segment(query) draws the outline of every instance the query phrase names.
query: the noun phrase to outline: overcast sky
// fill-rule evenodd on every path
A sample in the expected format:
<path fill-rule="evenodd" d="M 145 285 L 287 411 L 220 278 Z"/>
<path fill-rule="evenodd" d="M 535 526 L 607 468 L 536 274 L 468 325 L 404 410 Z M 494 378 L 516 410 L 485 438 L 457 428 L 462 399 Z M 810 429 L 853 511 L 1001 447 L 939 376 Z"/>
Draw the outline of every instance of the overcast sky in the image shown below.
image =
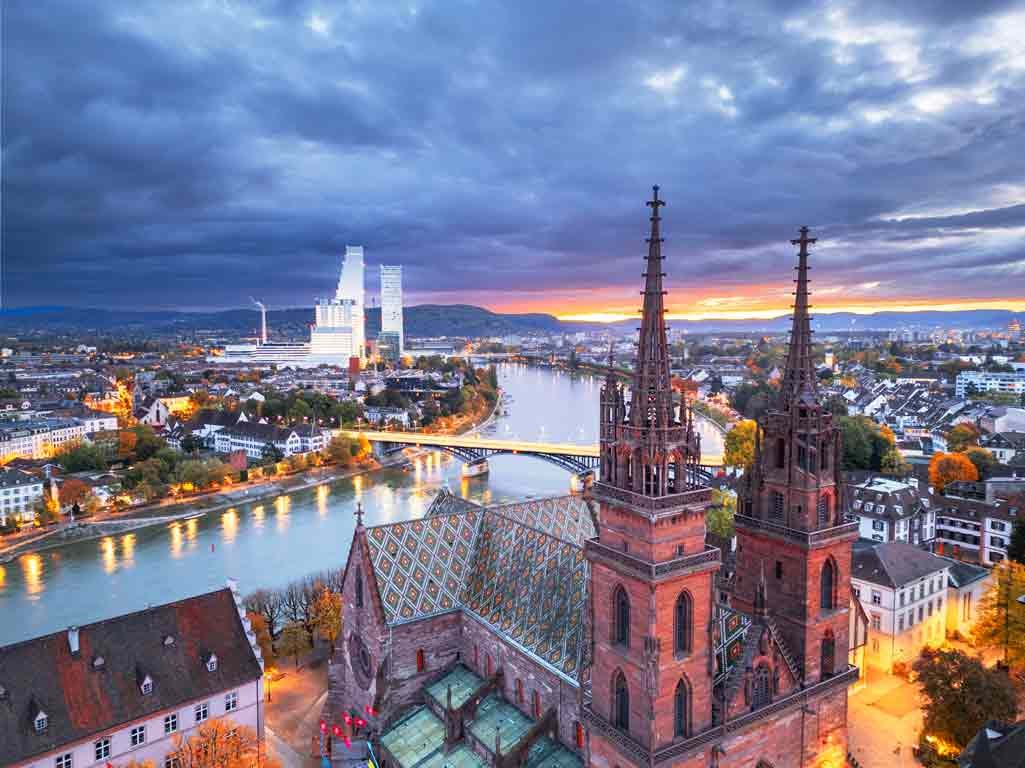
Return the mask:
<path fill-rule="evenodd" d="M 554 2 L 278 2 L 259 0 L 133 0 L 121 2 L 4 1 L 3 240 L 7 304 L 195 308 L 245 306 L 251 294 L 273 306 L 303 306 L 333 290 L 345 244 L 365 246 L 368 290 L 376 291 L 376 264 L 403 264 L 407 303 L 457 302 L 561 314 L 633 313 L 638 303 L 650 186 L 662 185 L 670 311 L 687 315 L 764 315 L 787 310 L 796 227 L 807 223 L 821 240 L 813 252 L 813 302 L 822 309 L 929 306 L 1025 308 L 1025 4 L 984 0 L 832 2 Z"/>

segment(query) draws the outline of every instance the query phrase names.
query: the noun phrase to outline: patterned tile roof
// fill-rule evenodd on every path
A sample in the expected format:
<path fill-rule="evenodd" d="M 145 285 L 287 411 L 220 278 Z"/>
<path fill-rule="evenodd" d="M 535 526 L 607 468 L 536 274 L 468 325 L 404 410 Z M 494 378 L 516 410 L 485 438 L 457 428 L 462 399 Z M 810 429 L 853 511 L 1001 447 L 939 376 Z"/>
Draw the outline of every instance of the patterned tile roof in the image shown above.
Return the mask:
<path fill-rule="evenodd" d="M 532 528 L 490 509 L 485 515 L 463 600 L 465 608 L 530 653 L 572 677 L 586 662 L 585 622 L 589 568 L 582 547 Z"/>
<path fill-rule="evenodd" d="M 458 609 L 482 513 L 480 509 L 468 509 L 460 513 L 437 514 L 427 518 L 367 528 L 367 539 L 386 619 L 390 625 Z"/>
<path fill-rule="evenodd" d="M 715 683 L 717 684 L 727 677 L 730 671 L 743 655 L 744 640 L 752 623 L 750 616 L 724 606 L 716 606 L 715 653 L 716 668 Z"/>
<path fill-rule="evenodd" d="M 424 516 L 429 517 L 437 515 L 446 515 L 456 513 L 460 513 L 469 510 L 479 510 L 483 508 L 480 505 L 455 495 L 446 489 L 441 489 L 433 499 Z"/>
<path fill-rule="evenodd" d="M 567 495 L 565 496 L 534 499 L 488 508 L 492 511 L 497 512 L 508 518 L 523 523 L 562 540 L 582 547 L 586 539 L 594 538 L 597 534 L 592 513 L 586 501 L 579 496 Z"/>

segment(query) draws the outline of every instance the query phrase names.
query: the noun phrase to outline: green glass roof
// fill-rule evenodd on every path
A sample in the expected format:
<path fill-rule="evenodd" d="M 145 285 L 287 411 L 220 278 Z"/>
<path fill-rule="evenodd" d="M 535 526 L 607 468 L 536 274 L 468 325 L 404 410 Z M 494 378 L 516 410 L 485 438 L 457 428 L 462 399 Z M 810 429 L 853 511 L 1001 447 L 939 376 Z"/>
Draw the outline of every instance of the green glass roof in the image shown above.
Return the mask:
<path fill-rule="evenodd" d="M 496 732 L 500 729 L 501 743 L 500 753 L 505 754 L 521 739 L 532 726 L 532 721 L 513 706 L 497 696 L 492 695 L 483 701 L 477 709 L 476 716 L 469 729 L 472 734 L 490 750 L 494 750 Z"/>
<path fill-rule="evenodd" d="M 402 768 L 410 768 L 444 746 L 444 723 L 425 707 L 419 707 L 408 716 L 389 729 L 381 738 L 381 742 Z"/>
<path fill-rule="evenodd" d="M 583 764 L 579 756 L 544 735 L 534 743 L 528 753 L 526 768 L 582 768 Z"/>
<path fill-rule="evenodd" d="M 460 745 L 458 748 L 446 755 L 443 750 L 436 752 L 416 768 L 484 768 L 485 764 L 473 751 L 464 745 Z"/>
<path fill-rule="evenodd" d="M 427 694 L 443 707 L 447 706 L 447 691 L 451 686 L 452 698 L 452 706 L 459 709 L 483 683 L 483 679 L 465 666 L 458 664 L 446 675 L 431 685 L 426 690 Z"/>

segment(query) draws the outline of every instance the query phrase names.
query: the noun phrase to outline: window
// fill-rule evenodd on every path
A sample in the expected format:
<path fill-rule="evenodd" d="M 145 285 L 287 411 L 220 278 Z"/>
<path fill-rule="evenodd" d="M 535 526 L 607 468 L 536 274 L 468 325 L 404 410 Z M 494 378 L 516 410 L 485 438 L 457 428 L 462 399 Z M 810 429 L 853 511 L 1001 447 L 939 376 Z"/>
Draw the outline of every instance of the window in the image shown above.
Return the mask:
<path fill-rule="evenodd" d="M 164 729 L 165 735 L 169 735 L 178 731 L 178 715 L 175 713 L 164 717 Z"/>
<path fill-rule="evenodd" d="M 517 702 L 521 707 L 524 703 L 524 688 L 523 683 L 521 679 L 517 678 L 515 683 L 516 693 L 516 698 Z"/>
<path fill-rule="evenodd" d="M 674 694 L 674 736 L 678 738 L 688 736 L 689 732 L 688 702 L 689 700 L 687 686 L 685 681 L 681 679 L 677 685 Z"/>
<path fill-rule="evenodd" d="M 94 744 L 94 748 L 95 760 L 99 761 L 110 757 L 110 753 L 111 741 L 109 737 L 98 740 Z"/>
<path fill-rule="evenodd" d="M 217 670 L 218 664 L 217 658 L 215 654 L 211 654 L 208 658 L 206 663 L 206 667 L 208 672 L 213 672 Z"/>
<path fill-rule="evenodd" d="M 534 719 L 537 720 L 541 718 L 541 709 L 542 707 L 540 693 L 536 690 L 534 690 L 532 696 L 532 711 Z"/>
<path fill-rule="evenodd" d="M 871 595 L 871 603 L 874 605 L 881 605 L 881 592 L 874 590 L 872 590 Z"/>
<path fill-rule="evenodd" d="M 771 672 L 767 664 L 760 664 L 755 671 L 752 693 L 752 708 L 756 709 L 771 703 Z"/>
<path fill-rule="evenodd" d="M 820 607 L 824 610 L 832 610 L 835 606 L 834 594 L 836 581 L 835 566 L 831 559 L 825 562 L 822 568 L 820 579 Z"/>
<path fill-rule="evenodd" d="M 36 717 L 34 721 L 34 725 L 36 732 L 40 732 L 44 731 L 47 727 L 48 723 L 48 718 L 46 714 L 42 712 L 39 712 Z"/>
<path fill-rule="evenodd" d="M 821 655 L 820 666 L 821 676 L 823 679 L 833 676 L 835 669 L 835 640 L 831 631 L 827 630 L 821 644 Z"/>
<path fill-rule="evenodd" d="M 130 742 L 132 747 L 140 746 L 146 742 L 146 725 L 140 725 L 142 726 L 133 727 L 130 732 Z"/>
<path fill-rule="evenodd" d="M 927 612 L 930 617 L 933 615 L 933 601 L 930 599 L 927 604 Z"/>
<path fill-rule="evenodd" d="M 55 758 L 55 768 L 72 768 L 72 753 L 66 753 Z"/>
<path fill-rule="evenodd" d="M 176 756 L 167 756 L 164 761 L 164 768 L 181 768 L 180 759 Z"/>
<path fill-rule="evenodd" d="M 776 468 L 785 468 L 785 440 L 782 438 L 777 438 L 775 455 L 776 459 Z"/>
<path fill-rule="evenodd" d="M 485 667 L 486 677 L 490 677 L 492 674 L 492 660 L 490 654 L 486 653 L 485 656 Z"/>
<path fill-rule="evenodd" d="M 881 618 L 880 614 L 876 613 L 871 613 L 871 628 L 877 631 L 881 630 Z"/>
<path fill-rule="evenodd" d="M 354 580 L 355 584 L 355 595 L 356 607 L 360 608 L 364 607 L 363 582 L 361 569 L 357 567 Z"/>
<path fill-rule="evenodd" d="M 830 521 L 829 498 L 828 496 L 821 496 L 818 501 L 817 510 L 818 522 L 820 526 L 824 526 L 828 525 Z"/>
<path fill-rule="evenodd" d="M 614 725 L 623 730 L 629 731 L 629 694 L 626 681 L 625 676 L 622 672 L 617 670 L 614 680 L 612 713 L 613 712 Z"/>
<path fill-rule="evenodd" d="M 972 615 L 971 598 L 971 593 L 966 593 L 962 595 L 962 621 L 966 621 L 971 620 Z"/>
<path fill-rule="evenodd" d="M 783 566 L 782 561 L 777 560 L 775 563 L 775 577 L 778 579 L 782 579 L 783 573 Z"/>
<path fill-rule="evenodd" d="M 898 632 L 904 631 L 904 615 L 902 614 L 898 616 Z"/>
<path fill-rule="evenodd" d="M 153 684 L 150 678 L 147 677 L 144 681 L 141 687 L 141 691 L 143 695 L 150 695 L 153 690 Z"/>
<path fill-rule="evenodd" d="M 225 712 L 235 711 L 238 707 L 238 695 L 237 690 L 226 694 L 224 699 L 225 705 Z"/>
<path fill-rule="evenodd" d="M 692 601 L 688 592 L 684 591 L 678 597 L 675 605 L 674 620 L 674 650 L 676 654 L 685 654 L 691 652 Z"/>
<path fill-rule="evenodd" d="M 900 606 L 904 606 L 906 603 L 906 593 L 902 590 L 899 594 L 899 598 Z"/>
<path fill-rule="evenodd" d="M 918 622 L 920 622 L 924 620 L 924 606 L 919 604 L 918 609 Z"/>
<path fill-rule="evenodd" d="M 772 504 L 770 510 L 770 516 L 774 521 L 782 522 L 784 518 L 784 499 L 783 494 L 775 490 L 772 494 Z"/>
<path fill-rule="evenodd" d="M 209 702 L 205 702 L 194 706 L 195 723 L 200 723 L 206 721 L 209 715 Z"/>
<path fill-rule="evenodd" d="M 423 673 L 426 668 L 425 655 L 423 649 L 418 649 L 416 652 L 416 669 L 417 673 Z M 490 676 L 490 669 L 488 673 Z"/>
<path fill-rule="evenodd" d="M 885 524 L 881 521 L 876 520 L 872 522 L 872 529 L 875 531 L 885 531 Z"/>
<path fill-rule="evenodd" d="M 630 608 L 629 599 L 623 586 L 618 586 L 615 591 L 614 596 L 614 632 L 613 641 L 618 644 L 629 647 L 630 641 Z"/>

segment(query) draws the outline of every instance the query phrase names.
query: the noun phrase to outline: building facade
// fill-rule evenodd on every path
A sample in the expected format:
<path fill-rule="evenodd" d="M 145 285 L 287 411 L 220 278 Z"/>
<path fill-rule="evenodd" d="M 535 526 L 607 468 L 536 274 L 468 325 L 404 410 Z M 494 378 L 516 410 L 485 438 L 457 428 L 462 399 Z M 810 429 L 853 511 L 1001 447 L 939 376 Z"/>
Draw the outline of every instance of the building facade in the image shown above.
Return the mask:
<path fill-rule="evenodd" d="M 848 515 L 858 519 L 860 538 L 878 542 L 902 541 L 917 546 L 929 547 L 935 536 L 936 514 L 927 495 L 921 497 L 916 486 L 911 483 L 878 476 L 868 476 L 847 482 L 845 497 L 848 504 Z"/>
<path fill-rule="evenodd" d="M 955 393 L 958 398 L 974 393 L 993 393 L 1016 394 L 1025 393 L 1025 371 L 1018 371 L 1011 373 L 979 371 L 963 371 L 956 376 Z"/>
<path fill-rule="evenodd" d="M 379 346 L 386 345 L 391 358 L 401 358 L 404 352 L 403 309 L 402 266 L 381 266 L 380 268 L 381 326 L 381 331 L 379 337 Z"/>
<path fill-rule="evenodd" d="M 22 768 L 76 768 L 152 760 L 158 768 L 171 768 L 166 759 L 181 739 L 186 739 L 205 721 L 220 718 L 251 728 L 263 739 L 263 661 L 233 583 L 229 588 L 0 648 L 0 765 Z"/>
<path fill-rule="evenodd" d="M 43 497 L 44 489 L 43 478 L 18 470 L 0 470 L 0 527 L 18 523 L 29 523 L 33 521 L 35 506 Z"/>

